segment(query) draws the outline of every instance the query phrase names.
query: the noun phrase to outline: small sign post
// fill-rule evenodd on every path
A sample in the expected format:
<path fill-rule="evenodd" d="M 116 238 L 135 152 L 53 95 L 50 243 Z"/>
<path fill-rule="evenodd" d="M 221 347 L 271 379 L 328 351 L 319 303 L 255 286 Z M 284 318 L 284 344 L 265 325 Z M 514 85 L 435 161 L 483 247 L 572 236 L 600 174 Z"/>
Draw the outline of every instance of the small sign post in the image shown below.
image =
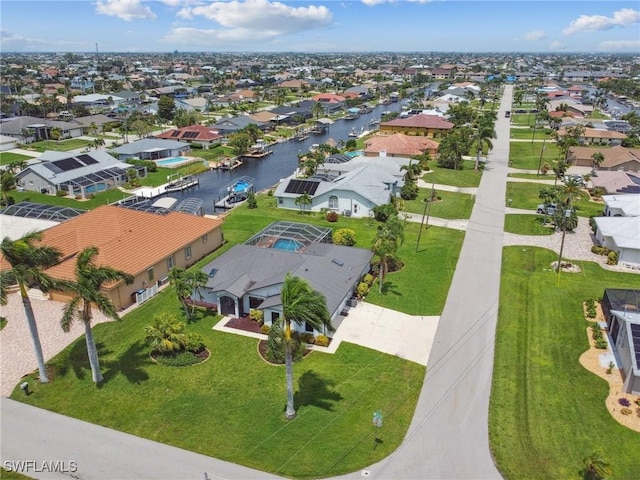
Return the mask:
<path fill-rule="evenodd" d="M 373 448 L 375 449 L 377 445 L 378 441 L 377 435 L 378 429 L 382 426 L 383 422 L 383 416 L 381 412 L 377 411 L 373 413 L 373 415 L 372 422 L 375 427 L 374 434 L 374 444 Z"/>

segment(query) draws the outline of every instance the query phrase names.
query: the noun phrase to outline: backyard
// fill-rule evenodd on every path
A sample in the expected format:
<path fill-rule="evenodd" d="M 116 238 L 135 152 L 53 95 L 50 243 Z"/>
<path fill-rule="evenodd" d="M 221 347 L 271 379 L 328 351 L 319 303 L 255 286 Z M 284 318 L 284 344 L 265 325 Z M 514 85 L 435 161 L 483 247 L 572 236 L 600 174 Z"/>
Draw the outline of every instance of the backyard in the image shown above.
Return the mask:
<path fill-rule="evenodd" d="M 202 365 L 181 368 L 156 365 L 149 357 L 149 348 L 144 342 L 144 329 L 158 313 L 167 312 L 183 316 L 173 288 L 169 287 L 155 298 L 124 317 L 122 322 L 101 324 L 93 328 L 106 380 L 97 388 L 92 384 L 84 339 L 80 338 L 49 363 L 54 381 L 46 385 L 31 381 L 35 393 L 25 398 L 18 386 L 12 395 L 15 399 L 88 421 L 251 467 L 293 478 L 317 478 L 344 474 L 381 460 L 399 446 L 409 426 L 425 373 L 421 365 L 359 346 L 343 343 L 334 355 L 315 352 L 294 366 L 298 415 L 294 421 L 284 421 L 283 410 L 286 399 L 284 367 L 267 365 L 257 352 L 255 339 L 211 330 L 219 316 L 198 309 L 196 320 L 188 324 L 188 330 L 202 334 L 212 357 Z M 380 294 L 375 283 L 366 301 L 412 314 L 435 315 L 442 311 L 464 236 L 463 232 L 433 227 L 423 234 L 416 254 L 418 224 L 406 224 L 404 242 L 397 252 L 405 267 L 387 276 Z M 224 228 L 226 245 L 198 263 L 195 269 L 275 220 L 299 221 L 336 228 L 351 228 L 356 232 L 357 246 L 369 249 L 375 234 L 377 221 L 340 217 L 337 223 L 326 222 L 324 215 L 303 215 L 295 211 L 276 209 L 274 197 L 258 195 L 258 209 L 237 206 L 226 218 Z M 375 450 L 371 413 L 378 410 L 385 414 L 385 425 L 379 432 Z"/>
<path fill-rule="evenodd" d="M 638 477 L 638 449 L 640 434 L 622 426 L 611 417 L 604 405 L 609 390 L 607 383 L 581 366 L 577 358 L 589 348 L 582 303 L 590 298 L 600 299 L 605 288 L 637 288 L 639 276 L 608 271 L 593 263 L 580 261 L 581 273 L 562 273 L 559 278 L 549 266 L 557 257 L 552 251 L 536 248 L 508 247 L 504 249 L 499 314 L 496 336 L 494 371 L 489 424 L 491 449 L 500 471 L 506 479 L 577 478 L 583 459 L 595 451 L 601 451 L 614 470 L 611 479 L 629 479 Z"/>

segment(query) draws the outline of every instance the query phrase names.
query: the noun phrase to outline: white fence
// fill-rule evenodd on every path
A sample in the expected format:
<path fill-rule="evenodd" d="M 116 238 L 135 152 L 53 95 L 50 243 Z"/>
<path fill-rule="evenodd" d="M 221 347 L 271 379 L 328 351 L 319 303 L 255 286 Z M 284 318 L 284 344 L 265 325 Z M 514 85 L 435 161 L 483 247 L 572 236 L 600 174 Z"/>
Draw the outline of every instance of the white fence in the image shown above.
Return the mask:
<path fill-rule="evenodd" d="M 148 288 L 141 291 L 136 292 L 136 304 L 139 305 L 143 303 L 156 294 L 159 290 L 157 284 L 154 285 Z"/>

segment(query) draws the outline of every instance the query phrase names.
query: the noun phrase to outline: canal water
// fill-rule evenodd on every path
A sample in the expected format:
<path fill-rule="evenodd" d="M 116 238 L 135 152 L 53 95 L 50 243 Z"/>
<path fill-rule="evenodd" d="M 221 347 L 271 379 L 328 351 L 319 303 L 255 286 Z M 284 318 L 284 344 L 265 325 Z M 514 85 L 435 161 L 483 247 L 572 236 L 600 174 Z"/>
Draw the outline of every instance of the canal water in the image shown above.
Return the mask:
<path fill-rule="evenodd" d="M 356 119 L 352 120 L 339 119 L 329 126 L 328 131 L 323 134 L 312 134 L 306 139 L 302 141 L 293 140 L 276 144 L 270 147 L 273 153 L 261 159 L 253 158 L 243 158 L 243 164 L 232 171 L 216 169 L 205 172 L 199 175 L 199 186 L 179 193 L 171 193 L 170 196 L 178 199 L 178 202 L 188 198 L 197 198 L 203 200 L 205 213 L 209 214 L 214 213 L 214 204 L 221 199 L 220 190 L 241 176 L 248 176 L 255 179 L 255 192 L 277 186 L 280 180 L 292 175 L 298 165 L 298 154 L 308 151 L 313 144 L 321 144 L 331 138 L 337 142 L 341 140 L 345 142 L 350 139 L 348 134 L 354 129 L 359 132 L 363 127 L 364 131 L 371 129 L 368 122 L 373 119 L 380 119 L 382 113 L 386 111 L 399 111 L 402 102 L 396 102 L 388 105 L 377 105 L 370 113 L 362 114 Z"/>

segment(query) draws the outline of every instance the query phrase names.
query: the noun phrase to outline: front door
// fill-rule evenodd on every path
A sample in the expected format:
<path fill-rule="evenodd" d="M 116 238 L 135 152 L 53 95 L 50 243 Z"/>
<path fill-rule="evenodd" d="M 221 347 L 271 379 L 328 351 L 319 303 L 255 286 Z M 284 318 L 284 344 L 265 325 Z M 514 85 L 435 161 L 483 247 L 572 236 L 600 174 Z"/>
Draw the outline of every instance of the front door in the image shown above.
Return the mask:
<path fill-rule="evenodd" d="M 223 315 L 235 315 L 235 302 L 233 298 L 226 296 L 222 296 L 220 299 L 220 305 L 221 309 L 220 313 Z"/>

